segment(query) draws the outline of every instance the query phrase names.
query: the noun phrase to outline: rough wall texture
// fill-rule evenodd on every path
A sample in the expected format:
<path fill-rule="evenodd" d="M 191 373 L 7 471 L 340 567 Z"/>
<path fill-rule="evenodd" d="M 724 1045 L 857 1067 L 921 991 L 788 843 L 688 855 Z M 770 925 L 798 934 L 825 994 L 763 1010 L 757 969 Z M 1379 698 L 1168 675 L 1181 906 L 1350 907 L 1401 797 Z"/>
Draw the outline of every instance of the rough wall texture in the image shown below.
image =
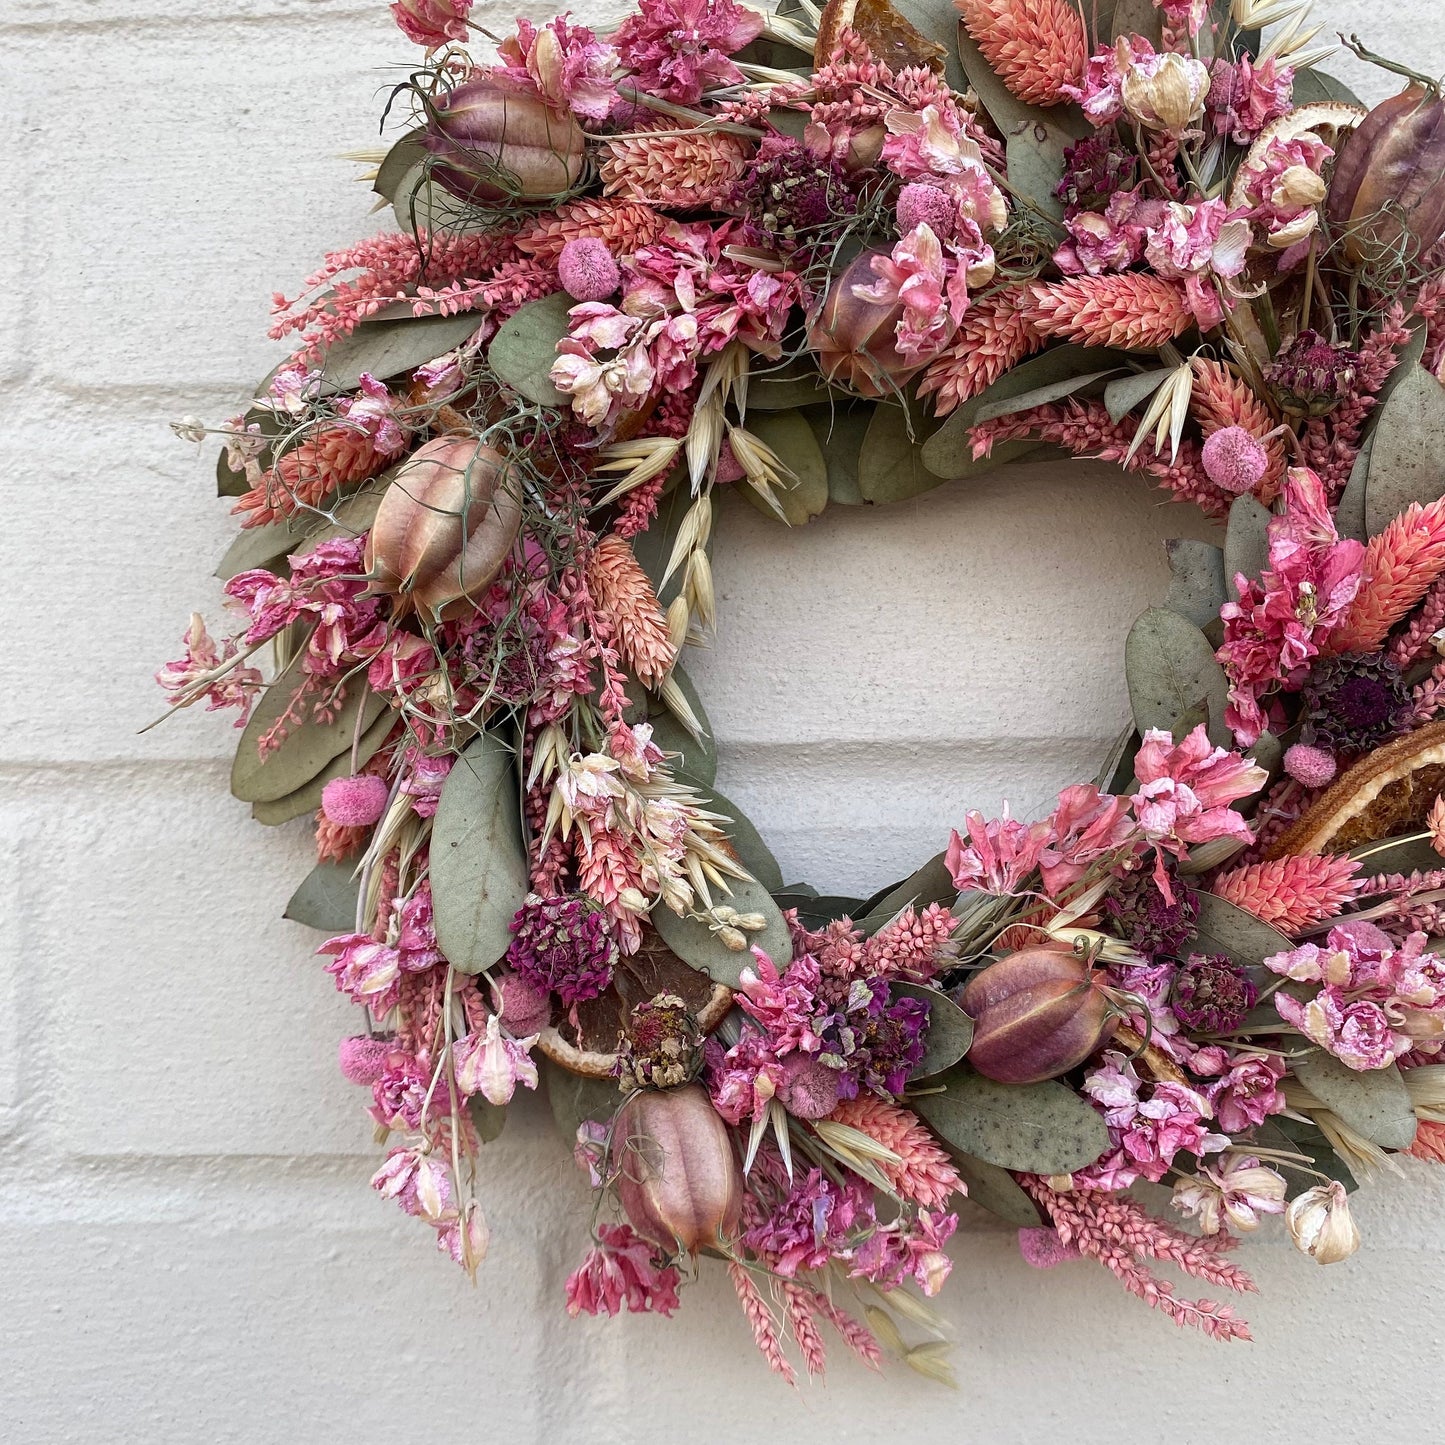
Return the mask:
<path fill-rule="evenodd" d="M 193 605 L 216 611 L 208 565 L 230 530 L 209 486 L 210 459 L 171 439 L 165 421 L 186 412 L 224 418 L 275 357 L 264 338 L 266 298 L 368 222 L 366 194 L 334 153 L 369 143 L 380 93 L 407 56 L 380 8 L 347 0 L 245 0 L 217 9 L 168 0 L 13 0 L 0 6 L 0 124 L 7 202 L 0 210 L 0 381 L 8 627 L 0 692 L 0 1017 L 1 1437 L 11 1442 L 330 1441 L 388 1438 L 590 1442 L 875 1440 L 898 1432 L 923 1441 L 1361 1440 L 1440 1416 L 1438 1290 L 1445 1281 L 1445 1178 L 1414 1164 L 1362 1204 L 1367 1250 L 1327 1273 L 1294 1256 L 1277 1232 L 1251 1252 L 1265 1293 L 1249 1310 L 1259 1343 L 1225 1348 L 1179 1334 L 1085 1264 L 1036 1275 L 985 1218 L 969 1216 L 944 1304 L 957 1329 L 959 1394 L 894 1371 L 880 1382 L 843 1362 L 825 1386 L 794 1396 L 764 1371 L 726 1287 L 707 1269 L 676 1320 L 567 1321 L 560 1286 L 583 1242 L 584 1189 L 536 1100 L 526 1100 L 486 1159 L 494 1248 L 476 1290 L 365 1183 L 377 1157 L 359 1098 L 334 1072 L 334 1043 L 354 1022 L 309 953 L 314 938 L 276 917 L 306 858 L 302 828 L 261 831 L 225 793 L 226 724 L 198 715 L 138 737 L 158 705 L 147 674 L 170 651 Z M 726 512 L 718 558 L 724 636 L 699 671 L 724 745 L 723 784 L 771 836 L 790 874 L 864 894 L 928 855 L 965 806 L 1034 808 L 1091 761 L 1125 714 L 1118 656 L 1127 622 L 1162 586 L 1157 539 L 1200 524 L 1131 483 L 1081 466 L 953 486 L 893 513 L 831 513 L 801 535 L 783 535 L 743 508 Z M 1333 0 L 1328 19 L 1428 68 L 1445 56 L 1445 21 L 1436 0 Z"/>

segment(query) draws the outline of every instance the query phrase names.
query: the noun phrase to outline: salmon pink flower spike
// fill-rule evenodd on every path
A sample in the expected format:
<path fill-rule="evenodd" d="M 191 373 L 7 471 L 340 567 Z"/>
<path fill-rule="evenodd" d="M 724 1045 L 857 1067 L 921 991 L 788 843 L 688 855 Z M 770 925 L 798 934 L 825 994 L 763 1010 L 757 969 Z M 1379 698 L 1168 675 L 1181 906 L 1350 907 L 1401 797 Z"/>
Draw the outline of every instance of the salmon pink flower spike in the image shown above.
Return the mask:
<path fill-rule="evenodd" d="M 468 31 L 467 19 L 473 0 L 395 0 L 389 8 L 399 27 L 409 40 L 430 49 L 444 46 L 450 41 L 465 41 Z"/>

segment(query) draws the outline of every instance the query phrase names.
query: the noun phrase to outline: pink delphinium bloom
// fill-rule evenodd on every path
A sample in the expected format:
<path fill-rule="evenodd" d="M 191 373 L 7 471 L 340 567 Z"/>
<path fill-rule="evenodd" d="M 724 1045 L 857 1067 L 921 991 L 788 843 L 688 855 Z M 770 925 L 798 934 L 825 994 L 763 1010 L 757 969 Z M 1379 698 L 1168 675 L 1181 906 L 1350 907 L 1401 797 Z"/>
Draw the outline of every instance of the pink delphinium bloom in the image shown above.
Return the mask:
<path fill-rule="evenodd" d="M 1256 1157 L 1231 1152 L 1217 1164 L 1201 1166 L 1197 1176 L 1183 1180 L 1175 1187 L 1172 1203 L 1184 1214 L 1198 1219 L 1201 1231 L 1206 1236 L 1216 1235 L 1231 1228 L 1242 1234 L 1256 1230 L 1268 1215 L 1282 1214 L 1285 1208 L 1286 1182 L 1277 1172 L 1262 1165 Z"/>
<path fill-rule="evenodd" d="M 401 974 L 400 959 L 396 949 L 374 939 L 368 934 L 337 935 L 323 943 L 317 952 L 332 957 L 325 970 L 335 978 L 337 990 L 348 994 L 356 1004 L 370 1005 L 379 1017 L 395 1003 L 397 982 Z"/>
<path fill-rule="evenodd" d="M 777 1274 L 792 1280 L 801 1270 L 819 1270 L 835 1258 L 849 1258 L 853 1232 L 873 1227 L 874 1217 L 869 1188 L 851 1173 L 841 1185 L 816 1168 L 795 1179 L 786 1196 L 742 1235 L 746 1247 L 767 1261 Z"/>
<path fill-rule="evenodd" d="M 596 1190 L 603 1186 L 607 1166 L 608 1144 L 610 1131 L 608 1124 L 597 1120 L 585 1120 L 578 1126 L 573 1151 L 574 1164 L 587 1176 L 591 1187 Z"/>
<path fill-rule="evenodd" d="M 1151 232 L 1163 223 L 1169 206 L 1163 200 L 1148 196 L 1140 188 L 1114 192 L 1104 213 L 1082 210 L 1063 223 L 1071 238 L 1055 251 L 1054 261 L 1066 275 L 1095 275 L 1127 269 L 1140 261 Z"/>
<path fill-rule="evenodd" d="M 1172 203 L 1167 206 L 1158 226 L 1150 231 L 1144 254 L 1157 275 L 1184 281 L 1190 305 L 1201 328 L 1208 329 L 1223 320 L 1224 309 L 1210 277 L 1231 278 L 1243 271 L 1251 239 L 1249 221 L 1231 217 L 1225 201 L 1214 199 L 1191 205 Z"/>
<path fill-rule="evenodd" d="M 540 28 L 526 18 L 518 17 L 516 34 L 498 46 L 502 74 L 518 82 L 529 82 L 538 95 L 560 110 L 568 110 L 587 119 L 604 120 L 619 99 L 613 79 L 618 57 L 612 47 L 599 41 L 595 33 L 586 26 L 570 23 L 567 14 L 559 15 Z"/>
<path fill-rule="evenodd" d="M 738 1043 L 725 1051 L 720 1043 L 711 1038 L 706 1041 L 704 1052 L 707 1065 L 706 1081 L 714 1108 L 723 1119 L 734 1125 L 755 1122 L 767 1113 L 769 1105 L 785 1081 L 787 1070 L 769 1039 L 756 1030 L 745 1029 Z"/>
<path fill-rule="evenodd" d="M 1327 190 L 1322 175 L 1326 162 L 1334 156 L 1333 150 L 1311 131 L 1298 136 L 1272 140 L 1251 163 L 1241 168 L 1238 179 L 1247 205 L 1249 218 L 1265 230 L 1269 247 L 1280 253 L 1280 269 L 1287 269 L 1301 259 L 1320 218 L 1318 208 Z"/>
<path fill-rule="evenodd" d="M 359 394 L 336 403 L 337 412 L 354 426 L 366 432 L 377 452 L 387 459 L 393 458 L 405 450 L 410 438 L 410 429 L 400 420 L 397 401 L 383 383 L 366 373 L 362 373 L 359 380 Z"/>
<path fill-rule="evenodd" d="M 754 965 L 743 967 L 735 996 L 738 1006 L 764 1030 L 776 1054 L 780 1057 L 798 1049 L 815 1054 L 823 1043 L 813 1029 L 813 1016 L 816 1011 L 815 992 L 820 976 L 817 960 L 807 953 L 795 958 L 781 975 L 766 952 L 753 947 Z"/>
<path fill-rule="evenodd" d="M 875 256 L 870 264 L 878 280 L 870 286 L 852 286 L 854 296 L 884 305 L 901 304 L 904 309 L 897 327 L 896 349 L 907 361 L 920 363 L 936 356 L 948 342 L 968 307 L 967 270 L 952 257 L 946 259 L 943 246 L 927 224 L 921 225 L 897 242 L 890 256 Z"/>
<path fill-rule="evenodd" d="M 371 1184 L 384 1198 L 393 1198 L 406 1213 L 433 1222 L 443 1220 L 452 1199 L 451 1184 L 447 1169 L 440 1161 L 414 1147 L 400 1147 L 390 1151 L 385 1161 L 372 1178 Z"/>
<path fill-rule="evenodd" d="M 921 1209 L 912 1220 L 905 1216 L 888 1226 L 877 1228 L 863 1238 L 851 1252 L 850 1277 L 867 1279 L 886 1290 L 892 1290 L 911 1277 L 925 1296 L 936 1296 L 948 1277 L 953 1264 L 943 1249 L 957 1228 L 958 1215 Z"/>
<path fill-rule="evenodd" d="M 1339 625 L 1362 585 L 1365 548 L 1354 540 L 1339 540 L 1322 481 L 1313 471 L 1299 467 L 1290 472 L 1285 491 L 1285 511 L 1269 522 L 1269 564 L 1259 580 L 1236 577 L 1239 599 L 1221 607 L 1225 638 L 1217 654 L 1230 679 L 1230 703 L 1225 719 L 1242 745 L 1251 746 L 1266 726 L 1259 699 L 1272 685 L 1299 686 L 1325 638 Z"/>
<path fill-rule="evenodd" d="M 468 34 L 467 18 L 471 10 L 472 0 L 394 0 L 389 8 L 399 27 L 409 40 L 430 49 L 444 46 L 450 41 L 464 41 Z"/>
<path fill-rule="evenodd" d="M 1228 805 L 1257 791 L 1268 779 L 1265 770 L 1209 742 L 1203 723 L 1176 745 L 1169 733 L 1159 729 L 1147 729 L 1133 769 L 1140 785 L 1133 798 L 1134 813 L 1146 838 L 1157 848 L 1155 876 L 1167 898 L 1172 897 L 1161 860 L 1164 852 L 1183 858 L 1190 846 L 1226 836 L 1252 842 L 1250 824 Z"/>
<path fill-rule="evenodd" d="M 1081 86 L 1061 85 L 1062 93 L 1078 103 L 1096 129 L 1112 124 L 1124 115 L 1122 87 L 1127 67 L 1155 56 L 1152 44 L 1140 35 L 1119 38 L 1114 45 L 1099 49 L 1089 58 Z"/>
<path fill-rule="evenodd" d="M 1277 1054 L 1248 1051 L 1230 1052 L 1217 1044 L 1195 1051 L 1189 1062 L 1191 1072 L 1211 1080 L 1202 1089 L 1214 1109 L 1221 1128 L 1232 1136 L 1257 1126 L 1270 1116 L 1283 1112 L 1287 1104 L 1280 1085 L 1285 1073 L 1285 1061 Z"/>
<path fill-rule="evenodd" d="M 1203 25 L 1209 10 L 1209 0 L 1154 0 L 1155 7 L 1162 12 L 1171 26 L 1187 29 L 1191 36 L 1197 35 Z"/>
<path fill-rule="evenodd" d="M 567 1313 L 574 1317 L 581 1313 L 615 1316 L 624 1307 L 630 1312 L 656 1312 L 669 1317 L 679 1304 L 677 1293 L 680 1276 L 675 1266 L 656 1264 L 654 1247 L 625 1224 L 603 1224 L 598 1227 L 598 1241 L 566 1281 Z"/>
<path fill-rule="evenodd" d="M 536 1035 L 520 1040 L 504 1035 L 500 1019 L 494 1014 L 488 1017 L 485 1033 L 469 1033 L 455 1044 L 453 1051 L 455 1076 L 458 1088 L 466 1095 L 480 1093 L 491 1105 L 500 1106 L 510 1102 L 518 1084 L 534 1090 L 538 1083 L 538 1069 L 529 1052 L 538 1039 Z"/>
<path fill-rule="evenodd" d="M 184 641 L 186 650 L 183 657 L 165 664 L 156 674 L 156 681 L 166 691 L 168 703 L 178 706 L 206 697 L 208 712 L 235 706 L 241 710 L 235 726 L 241 728 L 247 723 L 255 698 L 264 684 L 259 669 L 240 665 L 227 666 L 237 654 L 236 642 L 230 639 L 219 645 L 209 634 L 200 613 L 193 613 Z"/>
<path fill-rule="evenodd" d="M 437 810 L 442 789 L 456 759 L 450 755 L 430 756 L 414 746 L 409 746 L 405 754 L 400 793 L 413 799 L 412 809 L 419 817 L 433 817 Z"/>
<path fill-rule="evenodd" d="M 380 1076 L 372 1084 L 374 1103 L 369 1111 L 378 1124 L 393 1130 L 416 1132 L 421 1129 L 423 1112 L 431 1080 L 431 1069 L 427 1063 L 404 1049 L 393 1048 L 385 1055 Z"/>
<path fill-rule="evenodd" d="M 759 36 L 763 23 L 763 15 L 726 0 L 640 0 L 638 12 L 625 19 L 612 38 L 621 62 L 632 72 L 636 87 L 656 97 L 685 105 L 695 105 L 705 88 L 742 82 L 744 74 L 727 58 Z"/>
<path fill-rule="evenodd" d="M 957 830 L 952 830 L 945 856 L 945 864 L 957 888 L 1001 895 L 1016 893 L 1037 865 L 1050 836 L 1048 823 L 1025 824 L 1009 817 L 1006 805 L 1002 818 L 987 820 L 977 811 L 966 814 L 967 844 Z"/>
<path fill-rule="evenodd" d="M 1214 132 L 1217 136 L 1228 136 L 1238 144 L 1247 145 L 1273 120 L 1289 113 L 1292 105 L 1294 70 L 1272 58 L 1260 63 L 1243 54 L 1236 65 L 1217 57 L 1213 63 L 1208 108 Z"/>
<path fill-rule="evenodd" d="M 1130 815 L 1128 800 L 1102 793 L 1090 783 L 1067 787 L 1059 794 L 1057 806 L 1046 822 L 1049 831 L 1047 844 L 1039 853 L 1039 865 L 1046 893 L 1056 897 L 1066 888 L 1084 878 L 1092 866 L 1103 860 L 1112 858 L 1137 838 L 1137 827 Z"/>

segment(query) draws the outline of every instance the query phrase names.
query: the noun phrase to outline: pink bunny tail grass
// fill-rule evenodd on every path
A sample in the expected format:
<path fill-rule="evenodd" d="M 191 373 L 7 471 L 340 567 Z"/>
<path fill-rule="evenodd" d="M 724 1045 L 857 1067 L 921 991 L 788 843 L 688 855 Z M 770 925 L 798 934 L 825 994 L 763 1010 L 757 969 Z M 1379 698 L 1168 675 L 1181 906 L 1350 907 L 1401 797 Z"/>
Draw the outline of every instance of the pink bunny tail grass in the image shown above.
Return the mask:
<path fill-rule="evenodd" d="M 743 1265 L 735 1261 L 728 1264 L 728 1274 L 753 1333 L 754 1339 L 770 1368 L 792 1385 L 798 1384 L 796 1374 L 784 1353 L 777 1322 L 748 1271 Z"/>
<path fill-rule="evenodd" d="M 956 1193 L 967 1192 L 952 1162 L 916 1117 L 909 1110 L 869 1094 L 860 1094 L 857 1098 L 840 1102 L 829 1118 L 859 1131 L 899 1156 L 903 1162 L 897 1165 L 879 1161 L 879 1168 L 899 1194 L 929 1208 L 941 1207 Z"/>
<path fill-rule="evenodd" d="M 1238 867 L 1214 880 L 1209 891 L 1287 934 L 1294 935 L 1310 925 L 1336 916 L 1345 904 L 1351 902 L 1359 890 L 1358 876 L 1362 865 L 1356 860 L 1342 855 L 1288 856 Z"/>
<path fill-rule="evenodd" d="M 1144 1262 L 1148 1259 L 1172 1263 L 1192 1277 L 1240 1292 L 1255 1292 L 1255 1285 L 1248 1275 L 1219 1257 L 1222 1251 L 1238 1242 L 1225 1235 L 1206 1240 L 1191 1236 L 1149 1215 L 1138 1202 L 1125 1195 L 1089 1190 L 1055 1192 L 1042 1178 L 1019 1175 L 1020 1184 L 1048 1215 L 1062 1242 L 1106 1266 L 1130 1292 L 1180 1325 L 1196 1328 L 1216 1340 L 1251 1339 L 1247 1324 L 1235 1316 L 1232 1307 L 1207 1300 L 1178 1299 L 1171 1284 L 1155 1276 Z"/>

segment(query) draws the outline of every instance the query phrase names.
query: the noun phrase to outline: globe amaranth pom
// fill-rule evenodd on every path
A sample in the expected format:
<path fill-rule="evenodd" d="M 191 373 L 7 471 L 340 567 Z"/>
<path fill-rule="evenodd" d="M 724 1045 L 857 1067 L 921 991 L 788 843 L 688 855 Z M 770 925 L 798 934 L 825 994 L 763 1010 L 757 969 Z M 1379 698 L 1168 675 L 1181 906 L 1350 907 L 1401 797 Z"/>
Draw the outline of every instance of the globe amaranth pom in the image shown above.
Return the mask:
<path fill-rule="evenodd" d="M 907 235 L 921 224 L 927 224 L 932 232 L 942 241 L 952 240 L 956 230 L 958 203 L 941 187 L 924 183 L 910 183 L 900 190 L 896 206 L 897 222 L 900 234 Z"/>
<path fill-rule="evenodd" d="M 384 778 L 363 774 L 334 779 L 326 784 L 322 793 L 322 810 L 327 820 L 335 825 L 348 827 L 369 826 L 377 822 L 384 812 L 389 794 L 389 787 Z"/>
<path fill-rule="evenodd" d="M 1338 768 L 1334 757 L 1324 749 L 1297 742 L 1285 752 L 1284 767 L 1288 775 L 1307 788 L 1316 789 L 1328 785 L 1336 775 Z"/>
<path fill-rule="evenodd" d="M 1215 432 L 1204 442 L 1202 460 L 1207 476 L 1220 488 L 1234 495 L 1251 492 L 1269 469 L 1269 456 L 1264 446 L 1250 432 L 1239 426 L 1228 426 Z"/>
<path fill-rule="evenodd" d="M 1257 1001 L 1258 989 L 1242 968 L 1226 955 L 1191 954 L 1181 965 L 1175 979 L 1172 1003 L 1173 1012 L 1186 1027 L 1209 1033 L 1223 1033 L 1239 1027 Z"/>
<path fill-rule="evenodd" d="M 338 1049 L 338 1062 L 341 1073 L 348 1081 L 361 1086 L 373 1086 L 383 1075 L 387 1054 L 396 1047 L 394 1040 L 363 1035 L 342 1039 Z"/>
<path fill-rule="evenodd" d="M 543 898 L 530 894 L 509 925 L 514 938 L 505 957 L 510 967 L 536 987 L 557 994 L 566 1007 L 599 996 L 610 984 L 617 950 L 604 912 L 584 898 Z"/>
<path fill-rule="evenodd" d="M 579 302 L 602 301 L 615 294 L 621 283 L 621 273 L 616 261 L 605 243 L 596 237 L 581 237 L 568 241 L 562 248 L 557 261 L 558 275 L 566 292 Z"/>
<path fill-rule="evenodd" d="M 1192 890 L 1176 884 L 1172 889 L 1174 902 L 1167 901 L 1150 871 L 1145 871 L 1130 876 L 1118 884 L 1105 899 L 1105 910 L 1118 933 L 1141 953 L 1151 957 L 1176 955 L 1188 939 L 1193 936 L 1198 913 L 1197 902 Z"/>
<path fill-rule="evenodd" d="M 789 1113 L 800 1119 L 815 1120 L 827 1117 L 839 1104 L 839 1072 L 813 1057 L 801 1052 L 788 1057 L 784 1065 L 784 1077 L 778 1088 L 777 1097 Z"/>
<path fill-rule="evenodd" d="M 1411 698 L 1399 667 L 1379 653 L 1363 656 L 1343 656 L 1318 662 L 1300 691 L 1302 706 L 1300 741 L 1330 752 L 1368 750 L 1388 740 L 1407 725 Z"/>

